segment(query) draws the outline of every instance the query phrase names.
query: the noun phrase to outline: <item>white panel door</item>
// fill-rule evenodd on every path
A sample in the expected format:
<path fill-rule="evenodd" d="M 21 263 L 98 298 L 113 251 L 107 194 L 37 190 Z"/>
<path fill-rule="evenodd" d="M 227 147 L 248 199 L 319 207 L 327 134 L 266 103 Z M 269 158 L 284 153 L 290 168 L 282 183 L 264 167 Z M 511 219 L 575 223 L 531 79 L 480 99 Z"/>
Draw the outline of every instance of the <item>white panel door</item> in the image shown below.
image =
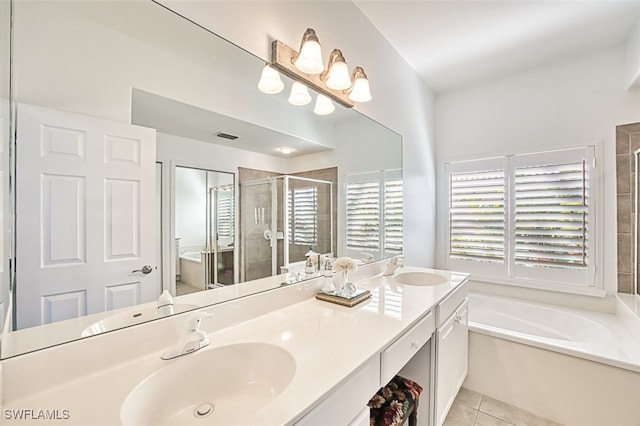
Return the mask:
<path fill-rule="evenodd" d="M 16 274 L 17 281 L 16 298 L 17 328 L 24 328 L 151 301 L 160 295 L 159 281 L 156 277 L 155 146 L 155 130 L 91 117 L 57 111 L 23 104 L 18 107 L 17 119 Z M 151 267 L 151 273 L 131 272 L 143 269 L 144 264 Z"/>

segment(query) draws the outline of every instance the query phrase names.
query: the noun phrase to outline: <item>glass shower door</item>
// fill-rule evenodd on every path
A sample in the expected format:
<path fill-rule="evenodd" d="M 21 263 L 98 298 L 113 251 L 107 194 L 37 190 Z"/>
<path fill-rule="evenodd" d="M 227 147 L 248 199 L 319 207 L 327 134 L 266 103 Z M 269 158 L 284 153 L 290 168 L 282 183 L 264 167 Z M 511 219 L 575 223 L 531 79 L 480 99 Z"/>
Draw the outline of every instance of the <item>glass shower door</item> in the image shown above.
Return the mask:
<path fill-rule="evenodd" d="M 241 184 L 241 199 L 240 203 L 241 227 L 240 231 L 241 247 L 241 265 L 240 278 L 242 282 L 271 276 L 273 267 L 273 245 L 272 224 L 274 206 L 273 195 L 273 181 L 270 179 L 261 180 Z"/>

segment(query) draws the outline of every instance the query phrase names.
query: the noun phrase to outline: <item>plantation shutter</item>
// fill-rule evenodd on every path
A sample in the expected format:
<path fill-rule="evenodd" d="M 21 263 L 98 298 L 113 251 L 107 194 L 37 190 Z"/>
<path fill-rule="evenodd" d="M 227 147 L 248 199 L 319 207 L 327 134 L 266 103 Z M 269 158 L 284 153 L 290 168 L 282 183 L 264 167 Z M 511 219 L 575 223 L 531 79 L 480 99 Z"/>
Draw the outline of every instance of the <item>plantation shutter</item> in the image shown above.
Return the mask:
<path fill-rule="evenodd" d="M 588 224 L 588 172 L 583 161 L 575 163 L 561 164 L 552 164 L 515 168 L 515 262 L 520 265 L 578 269 L 586 268 L 587 256 Z"/>
<path fill-rule="evenodd" d="M 595 224 L 594 192 L 595 148 L 591 147 L 570 149 L 446 164 L 446 169 L 449 180 L 449 220 L 446 244 L 448 268 L 470 271 L 483 279 L 501 282 L 507 280 L 545 288 L 592 287 L 596 286 L 594 258 Z"/>
<path fill-rule="evenodd" d="M 403 243 L 403 183 L 401 178 L 391 178 L 384 181 L 384 187 L 384 250 L 385 256 L 390 256 L 402 253 Z"/>
<path fill-rule="evenodd" d="M 592 286 L 595 282 L 595 267 L 592 260 L 591 244 L 594 239 L 593 224 L 594 212 L 591 180 L 594 164 L 594 147 L 513 156 L 512 161 L 513 185 L 512 190 L 512 207 L 513 275 L 517 277 L 542 279 L 586 286 Z"/>
<path fill-rule="evenodd" d="M 398 169 L 356 174 L 347 176 L 346 193 L 346 246 L 350 256 L 360 256 L 364 253 L 369 253 L 378 259 L 402 253 L 403 241 L 403 192 L 402 171 Z"/>
<path fill-rule="evenodd" d="M 379 250 L 380 244 L 380 182 L 379 178 L 373 178 L 354 182 L 348 182 L 346 190 L 346 220 L 347 224 L 346 229 L 346 244 L 349 249 L 364 250 Z"/>
<path fill-rule="evenodd" d="M 317 245 L 318 218 L 317 214 L 318 204 L 318 194 L 316 186 L 307 186 L 305 187 L 291 189 L 288 193 L 288 200 L 289 222 L 291 231 L 289 238 L 293 244 L 304 245 Z"/>
<path fill-rule="evenodd" d="M 218 190 L 217 195 L 217 227 L 218 237 L 230 238 L 234 236 L 234 202 L 233 191 L 229 190 Z"/>
<path fill-rule="evenodd" d="M 449 252 L 450 256 L 459 259 L 472 260 L 503 263 L 505 256 L 505 174 L 504 169 L 494 169 L 490 170 L 450 173 L 450 237 Z"/>

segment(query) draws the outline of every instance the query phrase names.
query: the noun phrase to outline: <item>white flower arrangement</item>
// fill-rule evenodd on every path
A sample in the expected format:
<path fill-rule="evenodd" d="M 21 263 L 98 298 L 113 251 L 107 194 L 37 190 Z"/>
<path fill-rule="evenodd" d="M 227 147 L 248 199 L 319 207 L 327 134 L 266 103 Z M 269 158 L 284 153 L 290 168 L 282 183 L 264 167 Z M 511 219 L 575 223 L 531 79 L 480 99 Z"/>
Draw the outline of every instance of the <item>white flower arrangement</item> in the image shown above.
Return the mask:
<path fill-rule="evenodd" d="M 349 271 L 353 271 L 357 269 L 357 265 L 355 261 L 348 257 L 341 257 L 336 259 L 333 265 L 333 271 L 338 272 Z"/>

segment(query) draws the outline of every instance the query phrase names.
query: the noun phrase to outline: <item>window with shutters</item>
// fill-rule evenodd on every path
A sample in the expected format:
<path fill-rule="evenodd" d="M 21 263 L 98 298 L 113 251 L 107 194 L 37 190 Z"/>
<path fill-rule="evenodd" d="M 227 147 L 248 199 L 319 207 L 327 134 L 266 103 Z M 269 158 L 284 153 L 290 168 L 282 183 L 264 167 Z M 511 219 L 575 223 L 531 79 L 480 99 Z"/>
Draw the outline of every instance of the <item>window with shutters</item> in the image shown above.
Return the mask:
<path fill-rule="evenodd" d="M 291 244 L 310 246 L 317 244 L 318 222 L 318 191 L 315 185 L 306 186 L 290 189 L 288 193 L 288 205 L 290 230 L 289 237 Z"/>
<path fill-rule="evenodd" d="M 402 236 L 403 230 L 402 207 L 403 199 L 401 170 L 389 170 L 350 175 L 346 176 L 346 246 L 348 255 L 353 257 L 360 258 L 367 254 L 371 254 L 376 258 L 388 257 L 402 253 Z"/>
<path fill-rule="evenodd" d="M 555 286 L 596 287 L 595 269 L 595 166 L 594 147 L 581 148 L 451 163 L 446 164 L 449 186 L 449 216 L 447 234 L 447 267 L 468 271 L 482 279 L 519 283 L 536 286 L 539 282 L 544 287 Z"/>
<path fill-rule="evenodd" d="M 234 219 L 235 215 L 234 210 L 234 193 L 232 188 L 219 188 L 217 191 L 217 208 L 216 217 L 218 238 L 224 238 L 229 239 L 234 237 Z"/>

